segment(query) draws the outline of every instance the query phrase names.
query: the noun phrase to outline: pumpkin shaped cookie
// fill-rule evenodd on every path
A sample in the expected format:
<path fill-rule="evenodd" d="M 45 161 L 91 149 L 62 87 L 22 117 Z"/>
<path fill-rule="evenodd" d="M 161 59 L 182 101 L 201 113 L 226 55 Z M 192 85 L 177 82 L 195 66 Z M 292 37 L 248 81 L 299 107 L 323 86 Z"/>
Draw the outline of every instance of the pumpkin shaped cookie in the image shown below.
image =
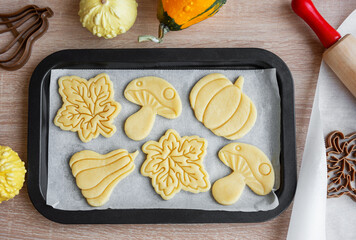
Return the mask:
<path fill-rule="evenodd" d="M 224 137 L 230 140 L 235 140 L 240 138 L 247 134 L 254 125 L 257 117 L 257 111 L 255 106 L 249 97 L 242 92 L 242 89 L 244 78 L 240 76 L 234 84 L 222 74 L 214 73 L 206 76 L 197 82 L 191 91 L 190 96 L 190 100 L 191 106 L 194 111 L 196 118 L 212 131 L 215 135 Z"/>

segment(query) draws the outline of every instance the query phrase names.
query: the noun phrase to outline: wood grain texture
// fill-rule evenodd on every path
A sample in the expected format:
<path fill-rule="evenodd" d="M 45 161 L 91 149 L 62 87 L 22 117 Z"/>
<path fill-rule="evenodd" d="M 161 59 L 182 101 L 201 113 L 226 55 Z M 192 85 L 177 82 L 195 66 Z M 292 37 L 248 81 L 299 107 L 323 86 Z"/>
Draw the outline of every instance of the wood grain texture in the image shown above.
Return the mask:
<path fill-rule="evenodd" d="M 216 16 L 180 32 L 172 32 L 166 35 L 165 42 L 159 45 L 151 43 L 137 43 L 138 34 L 156 34 L 158 26 L 156 18 L 156 0 L 138 0 L 138 18 L 132 29 L 125 34 L 111 40 L 101 39 L 91 35 L 86 29 L 82 28 L 77 14 L 79 1 L 68 0 L 56 1 L 34 0 L 0 0 L 0 12 L 8 12 L 28 4 L 51 7 L 55 14 L 50 20 L 48 32 L 35 43 L 30 61 L 22 68 L 14 72 L 10 72 L 0 69 L 0 145 L 8 145 L 20 154 L 21 158 L 26 162 L 28 85 L 32 73 L 37 64 L 46 56 L 56 51 L 69 48 L 169 48 L 176 47 L 180 48 L 191 47 L 196 48 L 221 47 L 251 47 L 264 48 L 277 54 L 287 63 L 294 77 L 295 85 L 298 170 L 300 165 L 306 136 L 323 48 L 314 34 L 291 10 L 289 0 L 229 0 Z M 36 211 L 29 199 L 25 186 L 18 197 L 10 201 L 0 204 L 0 239 L 79 239 L 83 238 L 100 239 L 271 239 L 286 239 L 291 211 L 291 207 L 275 219 L 264 223 L 242 224 L 147 225 L 62 225 L 49 221 Z M 336 28 L 356 7 L 356 0 L 313 0 L 320 13 Z M 0 34 L 0 46 L 6 42 Z"/>
<path fill-rule="evenodd" d="M 356 39 L 353 35 L 349 34 L 341 39 L 336 43 L 326 50 L 323 55 L 323 59 L 338 77 L 344 84 L 347 88 L 352 93 L 355 98 L 356 96 Z"/>

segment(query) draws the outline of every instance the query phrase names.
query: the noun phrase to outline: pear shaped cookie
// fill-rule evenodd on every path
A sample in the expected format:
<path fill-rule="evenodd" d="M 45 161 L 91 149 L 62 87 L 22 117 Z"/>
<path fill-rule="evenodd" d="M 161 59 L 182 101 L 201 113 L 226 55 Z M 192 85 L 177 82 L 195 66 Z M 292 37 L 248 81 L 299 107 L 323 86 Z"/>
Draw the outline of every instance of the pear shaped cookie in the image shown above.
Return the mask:
<path fill-rule="evenodd" d="M 241 75 L 234 84 L 222 74 L 214 73 L 206 76 L 197 82 L 191 91 L 190 96 L 190 100 L 191 106 L 194 111 L 196 118 L 201 122 L 217 136 L 222 136 L 230 140 L 235 140 L 241 138 L 251 130 L 255 123 L 257 115 L 257 111 L 255 106 L 248 96 L 243 93 L 242 90 L 244 79 Z"/>
<path fill-rule="evenodd" d="M 76 179 L 76 184 L 81 190 L 83 195 L 87 200 L 88 204 L 95 207 L 104 205 L 108 200 L 115 186 L 124 178 L 135 169 L 134 161 L 139 151 L 130 154 L 125 150 L 119 149 L 106 154 L 102 155 L 92 151 L 86 150 L 77 153 L 73 155 L 70 161 L 70 165 L 73 175 Z"/>
<path fill-rule="evenodd" d="M 116 128 L 112 123 L 114 119 L 119 113 L 121 109 L 121 105 L 114 100 L 114 92 L 112 84 L 108 75 L 106 74 L 100 74 L 93 78 L 88 80 L 75 76 L 69 76 L 61 77 L 58 82 L 59 86 L 59 92 L 63 101 L 63 105 L 58 111 L 53 123 L 63 130 L 77 132 L 80 139 L 84 142 L 88 142 L 100 134 L 106 137 L 111 137 L 116 132 Z"/>
<path fill-rule="evenodd" d="M 144 77 L 136 79 L 130 82 L 124 91 L 124 95 L 126 99 L 143 107 L 139 111 L 130 116 L 126 121 L 124 127 L 126 135 L 133 140 L 139 141 L 147 137 L 151 130 L 155 121 L 155 118 L 157 114 L 166 118 L 171 119 L 177 118 L 181 114 L 182 108 L 180 97 L 174 87 L 164 79 L 150 76 L 151 77 Z"/>
<path fill-rule="evenodd" d="M 241 143 L 231 143 L 222 148 L 218 154 L 221 161 L 226 165 L 231 168 L 233 172 L 229 175 L 216 181 L 213 185 L 212 190 L 212 194 L 217 202 L 223 205 L 230 205 L 236 202 L 240 197 L 246 184 L 249 186 L 252 191 L 259 195 L 266 195 L 271 192 L 274 184 L 274 172 L 273 167 L 267 156 L 258 148 L 252 145 Z"/>

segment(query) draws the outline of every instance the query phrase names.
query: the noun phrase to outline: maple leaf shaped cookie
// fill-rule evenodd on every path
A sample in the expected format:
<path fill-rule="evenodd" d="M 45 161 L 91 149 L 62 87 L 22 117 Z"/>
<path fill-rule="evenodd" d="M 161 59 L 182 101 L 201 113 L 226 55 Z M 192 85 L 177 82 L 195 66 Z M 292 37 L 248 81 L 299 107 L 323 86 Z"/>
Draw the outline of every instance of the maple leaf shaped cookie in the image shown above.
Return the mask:
<path fill-rule="evenodd" d="M 203 166 L 203 159 L 206 154 L 207 142 L 206 140 L 197 136 L 186 136 L 181 138 L 179 134 L 174 130 L 170 129 L 160 138 L 159 142 L 151 141 L 144 144 L 142 148 L 143 152 L 147 154 L 147 157 L 141 168 L 141 175 L 152 178 L 152 184 L 155 190 L 163 199 L 168 200 L 174 197 L 174 195 L 182 189 L 194 193 L 204 192 L 210 189 L 209 177 Z"/>
<path fill-rule="evenodd" d="M 84 142 L 88 142 L 94 138 L 101 134 L 105 137 L 111 137 L 116 132 L 116 128 L 112 123 L 114 119 L 119 113 L 121 109 L 121 105 L 113 99 L 114 95 L 114 91 L 109 76 L 106 74 L 100 74 L 89 80 L 84 79 L 77 76 L 69 76 L 61 77 L 58 82 L 59 86 L 59 92 L 63 101 L 63 105 L 58 111 L 54 120 L 54 124 L 64 130 L 78 132 L 79 138 Z"/>

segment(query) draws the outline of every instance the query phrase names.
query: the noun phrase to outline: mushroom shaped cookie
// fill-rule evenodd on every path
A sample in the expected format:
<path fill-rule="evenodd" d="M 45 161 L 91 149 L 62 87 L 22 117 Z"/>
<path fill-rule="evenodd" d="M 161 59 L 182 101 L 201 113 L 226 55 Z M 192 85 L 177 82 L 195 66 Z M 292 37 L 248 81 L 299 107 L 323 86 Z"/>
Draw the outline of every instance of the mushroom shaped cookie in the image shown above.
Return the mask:
<path fill-rule="evenodd" d="M 236 202 L 241 195 L 246 184 L 249 186 L 252 191 L 259 195 L 266 195 L 271 192 L 274 184 L 274 170 L 267 156 L 258 148 L 252 145 L 241 143 L 231 143 L 222 148 L 219 152 L 219 157 L 222 162 L 233 170 L 231 174 L 215 182 L 212 188 L 212 194 L 217 202 L 223 205 L 230 205 Z"/>
<path fill-rule="evenodd" d="M 136 79 L 130 82 L 124 91 L 124 95 L 126 99 L 143 107 L 139 111 L 130 116 L 126 121 L 124 127 L 126 135 L 133 140 L 139 141 L 147 137 L 151 130 L 155 121 L 155 118 L 157 114 L 166 118 L 171 119 L 177 118 L 181 114 L 182 106 L 180 98 L 177 92 L 173 86 L 165 80 L 157 77 L 150 76 Z"/>

